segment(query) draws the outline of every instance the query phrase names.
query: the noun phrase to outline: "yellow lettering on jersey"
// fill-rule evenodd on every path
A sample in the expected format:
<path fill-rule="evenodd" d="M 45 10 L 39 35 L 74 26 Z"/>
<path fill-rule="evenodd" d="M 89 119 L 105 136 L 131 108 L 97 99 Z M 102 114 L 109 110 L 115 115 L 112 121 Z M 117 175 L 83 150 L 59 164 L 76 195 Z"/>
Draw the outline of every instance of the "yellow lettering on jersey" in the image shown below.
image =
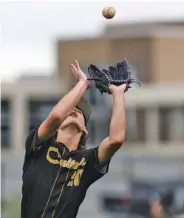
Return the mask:
<path fill-rule="evenodd" d="M 70 168 L 70 165 L 72 161 L 71 157 L 67 162 L 65 167 L 68 168 Z"/>
<path fill-rule="evenodd" d="M 79 164 L 79 166 L 83 166 L 86 165 L 86 159 L 84 158 L 83 157 Z"/>
<path fill-rule="evenodd" d="M 46 158 L 49 162 L 53 164 L 57 164 L 63 167 L 70 169 L 77 169 L 81 166 L 85 166 L 86 164 L 86 159 L 84 158 L 81 159 L 80 162 L 78 162 L 74 160 L 71 159 L 71 158 L 68 160 L 61 159 L 61 156 L 59 152 L 58 148 L 57 148 L 50 146 L 48 149 L 46 156 Z M 56 153 L 56 158 L 53 158 L 51 155 L 51 153 L 54 153 L 52 152 Z"/>
<path fill-rule="evenodd" d="M 50 155 L 51 152 L 55 152 L 56 153 L 58 158 L 61 158 L 61 156 L 57 148 L 53 147 L 49 147 L 48 150 L 46 157 L 46 158 L 50 163 L 55 164 L 59 164 L 59 160 L 57 159 L 53 159 Z"/>
<path fill-rule="evenodd" d="M 71 181 L 68 181 L 70 182 L 66 185 L 69 186 L 79 186 L 82 174 L 83 174 L 84 170 L 83 169 L 79 169 L 73 173 L 71 177 Z"/>
<path fill-rule="evenodd" d="M 69 168 L 74 169 L 74 166 L 76 162 L 77 161 L 73 160 L 70 162 Z"/>
<path fill-rule="evenodd" d="M 73 185 L 73 180 L 72 180 L 68 183 L 67 187 L 68 186 L 72 187 Z"/>

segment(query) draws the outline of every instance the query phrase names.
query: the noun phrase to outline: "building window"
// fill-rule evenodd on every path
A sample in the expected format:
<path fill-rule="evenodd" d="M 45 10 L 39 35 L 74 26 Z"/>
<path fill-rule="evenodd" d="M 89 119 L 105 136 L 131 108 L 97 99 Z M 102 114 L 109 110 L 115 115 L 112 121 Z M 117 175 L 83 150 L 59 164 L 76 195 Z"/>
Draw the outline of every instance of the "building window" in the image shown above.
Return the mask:
<path fill-rule="evenodd" d="M 126 120 L 127 124 L 126 131 L 126 138 L 127 142 L 145 142 L 145 109 L 141 108 L 133 109 L 129 108 L 127 109 L 126 110 Z"/>
<path fill-rule="evenodd" d="M 183 142 L 184 140 L 184 107 L 169 107 L 167 108 L 160 108 L 159 111 L 159 116 L 160 128 L 159 135 L 160 141 L 166 142 L 170 141 L 179 142 Z"/>
<path fill-rule="evenodd" d="M 36 127 L 38 127 L 41 123 L 42 122 L 46 119 L 53 107 L 57 104 L 58 100 L 49 100 L 45 101 L 39 100 L 31 100 L 28 102 L 28 106 L 29 120 L 28 119 L 29 124 L 28 129 L 29 127 L 29 131 Z"/>
<path fill-rule="evenodd" d="M 10 147 L 11 133 L 11 114 L 10 101 L 8 100 L 1 100 L 1 147 L 7 148 Z"/>

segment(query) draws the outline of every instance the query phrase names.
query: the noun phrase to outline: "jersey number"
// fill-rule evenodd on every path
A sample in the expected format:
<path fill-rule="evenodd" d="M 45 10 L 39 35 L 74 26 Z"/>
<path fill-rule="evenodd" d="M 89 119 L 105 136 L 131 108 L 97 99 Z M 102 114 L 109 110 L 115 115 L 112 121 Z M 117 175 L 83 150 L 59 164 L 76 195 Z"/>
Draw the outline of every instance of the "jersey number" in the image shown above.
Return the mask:
<path fill-rule="evenodd" d="M 84 170 L 80 169 L 76 171 L 72 174 L 70 182 L 66 185 L 68 186 L 79 186 L 81 177 L 83 173 Z"/>

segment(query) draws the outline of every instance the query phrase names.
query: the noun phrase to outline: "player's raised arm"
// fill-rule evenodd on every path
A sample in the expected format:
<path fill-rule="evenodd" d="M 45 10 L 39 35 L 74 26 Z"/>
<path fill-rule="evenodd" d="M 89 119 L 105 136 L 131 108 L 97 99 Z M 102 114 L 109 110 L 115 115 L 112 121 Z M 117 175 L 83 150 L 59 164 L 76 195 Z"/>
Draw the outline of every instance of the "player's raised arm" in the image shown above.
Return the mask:
<path fill-rule="evenodd" d="M 61 124 L 71 112 L 75 106 L 76 106 L 87 89 L 88 88 L 88 84 L 87 77 L 82 71 L 79 65 L 78 61 L 75 61 L 75 64 L 71 64 L 71 69 L 78 82 L 73 89 L 62 98 L 54 107 L 50 113 L 48 117 L 40 126 L 38 130 L 38 136 L 41 140 L 45 140 L 54 135 L 57 130 Z"/>
<path fill-rule="evenodd" d="M 116 65 L 112 65 L 105 69 L 101 69 L 94 65 L 93 64 L 89 65 L 88 71 L 91 77 L 90 79 L 95 81 L 96 87 L 102 94 L 105 93 L 112 94 L 113 100 L 112 116 L 109 131 L 109 136 L 105 139 L 101 143 L 98 148 L 98 158 L 101 163 L 105 162 L 111 158 L 116 151 L 120 148 L 123 143 L 125 139 L 126 122 L 125 120 L 124 97 L 124 93 L 131 87 L 130 85 L 134 83 L 141 85 L 139 81 L 132 77 L 132 68 L 125 57 L 122 61 L 116 63 Z"/>
<path fill-rule="evenodd" d="M 126 84 L 124 84 L 120 86 L 109 85 L 111 86 L 109 88 L 112 94 L 113 102 L 112 110 L 112 114 L 109 131 L 109 136 L 103 140 L 99 146 L 98 151 L 98 156 L 100 163 L 103 163 L 109 160 L 114 154 L 122 145 L 125 139 L 126 123 L 125 115 L 124 100 L 124 92 L 126 88 Z"/>

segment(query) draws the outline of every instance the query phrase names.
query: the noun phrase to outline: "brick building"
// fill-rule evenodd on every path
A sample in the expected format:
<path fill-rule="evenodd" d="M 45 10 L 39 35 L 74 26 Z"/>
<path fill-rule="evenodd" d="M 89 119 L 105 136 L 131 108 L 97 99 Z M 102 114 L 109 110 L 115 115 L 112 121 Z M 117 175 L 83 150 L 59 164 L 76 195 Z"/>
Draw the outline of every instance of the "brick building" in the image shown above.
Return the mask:
<path fill-rule="evenodd" d="M 69 65 L 74 59 L 78 59 L 81 64 L 85 66 L 90 63 L 95 63 L 102 66 L 110 64 L 122 59 L 122 58 L 127 57 L 130 62 L 136 69 L 138 78 L 143 82 L 154 83 L 164 83 L 168 82 L 175 83 L 184 81 L 184 63 L 183 59 L 184 55 L 184 22 L 160 22 L 158 23 L 136 23 L 123 25 L 119 24 L 111 26 L 107 26 L 104 31 L 103 35 L 95 38 L 89 38 L 73 40 L 60 40 L 58 43 L 58 69 L 59 75 L 66 80 L 70 84 L 72 80 L 70 77 L 69 69 Z"/>

